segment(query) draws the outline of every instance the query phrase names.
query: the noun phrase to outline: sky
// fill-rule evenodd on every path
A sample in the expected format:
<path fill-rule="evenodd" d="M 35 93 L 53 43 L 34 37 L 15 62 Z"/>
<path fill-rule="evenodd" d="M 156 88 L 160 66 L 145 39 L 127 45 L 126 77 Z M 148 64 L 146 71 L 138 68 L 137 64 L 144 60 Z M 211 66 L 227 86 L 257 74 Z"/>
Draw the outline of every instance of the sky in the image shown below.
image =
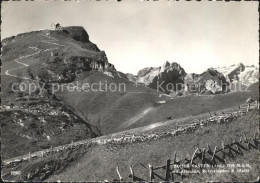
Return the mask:
<path fill-rule="evenodd" d="M 41 29 L 50 28 L 50 24 L 59 22 L 63 26 L 79 25 L 84 27 L 88 33 L 92 42 L 96 44 L 100 49 L 105 51 L 110 63 L 114 64 L 117 70 L 127 73 L 137 74 L 137 71 L 145 67 L 158 67 L 167 61 L 179 63 L 187 73 L 195 72 L 200 73 L 211 67 L 226 66 L 241 62 L 247 65 L 258 65 L 259 54 L 258 35 L 258 2 L 189 2 L 185 1 L 181 2 L 169 1 L 162 0 L 155 2 L 151 1 L 147 2 L 143 2 L 139 0 L 124 0 L 120 2 L 112 1 L 82 1 L 73 1 L 67 2 L 63 1 L 3 2 L 1 14 L 2 18 L 1 33 L 1 39 L 21 33 Z"/>

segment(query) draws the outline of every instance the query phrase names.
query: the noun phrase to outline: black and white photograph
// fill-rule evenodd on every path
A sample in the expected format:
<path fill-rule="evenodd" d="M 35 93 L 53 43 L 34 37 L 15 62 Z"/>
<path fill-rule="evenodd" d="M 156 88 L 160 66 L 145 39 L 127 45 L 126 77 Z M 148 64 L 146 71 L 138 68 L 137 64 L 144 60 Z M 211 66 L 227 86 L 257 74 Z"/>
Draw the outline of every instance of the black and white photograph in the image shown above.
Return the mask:
<path fill-rule="evenodd" d="M 209 1 L 139 0 L 40 0 L 28 1 L 1 1 L 1 82 L 0 89 L 1 105 L 0 109 L 1 129 L 1 179 L 5 182 L 255 182 L 259 181 L 259 150 L 260 146 L 259 129 L 259 1 Z"/>

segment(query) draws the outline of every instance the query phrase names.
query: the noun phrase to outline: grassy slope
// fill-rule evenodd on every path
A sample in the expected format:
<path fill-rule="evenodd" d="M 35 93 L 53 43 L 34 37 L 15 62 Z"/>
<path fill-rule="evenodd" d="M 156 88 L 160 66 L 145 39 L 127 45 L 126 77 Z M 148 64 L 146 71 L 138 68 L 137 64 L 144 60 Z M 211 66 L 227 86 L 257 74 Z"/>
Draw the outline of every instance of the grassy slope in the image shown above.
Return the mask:
<path fill-rule="evenodd" d="M 118 166 L 121 174 L 125 181 L 132 181 L 129 177 L 129 166 L 132 165 L 135 172 L 135 176 L 142 180 L 148 180 L 148 164 L 155 166 L 165 165 L 166 159 L 173 159 L 174 152 L 177 151 L 177 159 L 183 159 L 192 155 L 196 147 L 204 148 L 208 144 L 213 148 L 216 144 L 219 148 L 223 139 L 226 144 L 233 142 L 232 140 L 240 138 L 242 132 L 247 134 L 248 137 L 252 137 L 256 131 L 259 133 L 259 130 L 255 128 L 258 124 L 259 117 L 257 111 L 251 111 L 245 116 L 241 117 L 234 121 L 224 124 L 214 124 L 199 129 L 192 133 L 179 135 L 180 136 L 162 138 L 157 140 L 131 144 L 114 145 L 110 144 L 101 146 L 92 147 L 85 149 L 84 148 L 68 151 L 27 163 L 22 164 L 12 170 L 22 170 L 22 180 L 25 180 L 29 172 L 35 172 L 37 167 L 46 167 L 47 163 L 49 174 L 43 173 L 37 173 L 31 180 L 38 180 L 55 181 L 59 180 L 64 181 L 98 181 L 107 180 L 111 181 L 117 179 L 116 167 Z M 235 159 L 231 159 L 227 158 L 227 163 L 248 163 L 251 165 L 250 172 L 240 174 L 236 173 L 230 174 L 210 174 L 190 175 L 190 177 L 185 177 L 184 181 L 221 181 L 225 182 L 236 181 L 252 181 L 257 179 L 259 168 L 257 160 L 259 153 L 254 148 L 251 152 L 245 151 L 243 156 L 237 155 Z M 8 173 L 11 169 L 4 169 L 3 173 L 7 174 L 4 179 L 17 180 Z M 156 171 L 160 176 L 164 177 L 166 172 Z M 176 181 L 181 181 L 177 175 Z M 161 181 L 161 179 L 156 178 L 155 181 Z M 222 163 L 217 161 L 218 165 Z M 44 175 L 44 178 L 39 178 Z"/>
<path fill-rule="evenodd" d="M 47 102 L 36 101 L 31 102 L 31 105 L 26 107 L 29 111 L 17 110 L 0 112 L 1 126 L 1 141 L 2 145 L 1 150 L 3 159 L 6 159 L 26 154 L 30 152 L 33 152 L 59 145 L 71 143 L 71 141 L 76 141 L 94 137 L 98 135 L 94 130 L 93 132 L 93 127 L 79 118 L 79 117 L 72 113 L 72 111 L 63 106 L 59 103 L 54 101 L 50 104 Z M 53 115 L 56 111 L 60 115 Z M 50 139 L 47 138 L 48 135 Z"/>
<path fill-rule="evenodd" d="M 148 107 L 153 106 L 157 99 L 159 94 L 151 89 L 140 86 L 137 88 L 129 85 L 134 85 L 131 82 L 117 78 L 115 80 L 103 74 L 99 73 L 94 75 L 89 75 L 85 80 L 95 80 L 96 82 L 108 80 L 108 82 L 122 82 L 126 83 L 128 91 L 146 92 L 149 94 L 137 93 L 88 93 L 83 95 L 78 93 L 63 93 L 63 98 L 66 103 L 73 107 L 75 111 L 85 119 L 91 119 L 92 124 L 102 128 L 105 133 L 122 130 L 116 127 L 120 121 L 124 121 L 134 116 L 140 111 L 144 110 Z M 51 39 L 41 35 L 44 32 L 33 32 L 22 35 L 7 44 L 3 48 L 3 58 L 2 81 L 2 95 L 5 104 L 7 100 L 11 100 L 17 96 L 13 93 L 9 93 L 11 84 L 17 82 L 22 82 L 23 80 L 3 75 L 7 70 L 23 66 L 17 63 L 13 60 L 21 56 L 36 52 L 28 47 L 37 47 L 44 50 L 46 49 L 59 47 L 58 53 L 61 55 L 65 54 L 67 58 L 73 56 L 90 58 L 94 58 L 104 54 L 104 53 L 93 50 L 93 44 L 90 42 L 82 42 L 74 40 L 64 32 L 55 31 L 51 31 L 51 37 L 60 40 L 55 42 L 62 45 L 66 45 L 64 47 L 45 43 L 41 41 L 50 41 Z M 25 77 L 29 77 L 31 73 L 37 76 L 45 68 L 58 73 L 62 73 L 64 69 L 58 63 L 53 64 L 49 62 L 50 58 L 50 52 L 44 52 L 28 58 L 18 60 L 24 63 L 30 65 L 30 69 L 27 67 L 10 71 L 9 74 L 13 74 Z M 154 95 L 149 93 L 157 93 Z M 118 120 L 114 121 L 115 117 Z"/>
<path fill-rule="evenodd" d="M 171 137 L 150 142 L 124 145 L 108 145 L 92 148 L 88 150 L 83 158 L 82 158 L 64 172 L 60 174 L 52 176 L 48 181 L 54 181 L 58 180 L 65 181 L 83 181 L 81 180 L 89 181 L 112 180 L 118 178 L 115 168 L 118 166 L 123 177 L 127 177 L 129 174 L 129 165 L 133 166 L 137 176 L 146 180 L 148 180 L 148 168 L 147 164 L 151 163 L 152 165 L 157 166 L 165 164 L 166 159 L 171 158 L 172 160 L 175 151 L 177 151 L 177 158 L 182 159 L 186 157 L 190 157 L 194 151 L 196 147 L 204 147 L 209 143 L 213 148 L 216 144 L 219 148 L 223 139 L 227 143 L 231 143 L 233 138 L 239 139 L 242 132 L 246 133 L 248 136 L 252 136 L 259 130 L 254 128 L 258 125 L 258 116 L 256 111 L 254 111 L 249 113 L 245 116 L 237 120 L 227 124 L 208 126 L 200 129 L 191 134 L 186 134 L 175 137 Z M 257 176 L 258 162 L 256 160 L 259 154 L 256 150 L 249 154 L 245 152 L 245 156 L 237 156 L 237 159 L 228 160 L 228 162 L 236 162 L 250 163 L 252 167 L 249 174 L 236 174 L 221 177 L 217 174 L 205 175 L 198 175 L 190 178 L 190 180 L 186 179 L 186 181 L 196 180 L 199 181 L 233 181 L 237 180 L 242 181 L 256 180 Z"/>
<path fill-rule="evenodd" d="M 80 81 L 84 83 L 97 83 L 100 81 L 110 83 L 126 83 L 126 93 L 120 92 L 64 92 L 59 95 L 58 96 L 74 109 L 79 114 L 89 119 L 91 123 L 101 129 L 103 134 L 107 134 L 144 126 L 158 122 L 165 121 L 169 117 L 176 119 L 193 116 L 224 109 L 232 107 L 236 107 L 247 100 L 251 96 L 256 99 L 258 95 L 258 87 L 252 87 L 251 91 L 205 96 L 190 96 L 175 98 L 173 100 L 169 100 L 169 98 L 160 98 L 159 93 L 154 90 L 140 86 L 136 87 L 131 83 L 122 79 L 113 79 L 98 72 L 93 72 L 84 80 Z M 162 100 L 167 100 L 166 104 L 157 104 L 157 102 Z M 144 93 L 132 93 L 134 92 L 146 92 Z"/>
<path fill-rule="evenodd" d="M 74 108 L 77 113 L 84 117 L 89 119 L 92 123 L 92 124 L 97 126 L 105 133 L 109 133 L 119 131 L 126 129 L 121 127 L 122 123 L 136 115 L 141 111 L 149 107 L 156 106 L 156 101 L 164 99 L 159 97 L 160 93 L 148 88 L 141 86 L 136 87 L 133 83 L 120 78 L 112 78 L 103 74 L 99 72 L 92 72 L 88 73 L 84 73 L 90 75 L 83 80 L 78 81 L 81 83 L 89 83 L 89 84 L 102 82 L 105 83 L 124 83 L 126 87 L 126 92 L 91 92 L 77 91 L 71 92 L 65 91 L 57 95 L 69 105 Z"/>
<path fill-rule="evenodd" d="M 69 143 L 73 140 L 86 139 L 97 135 L 89 124 L 81 119 L 77 118 L 77 120 L 71 119 L 74 114 L 69 117 L 65 116 L 53 116 L 39 112 L 35 114 L 27 113 L 22 110 L 16 110 L 18 111 L 6 112 L 1 112 L 0 116 L 1 120 L 2 156 L 4 159 L 21 155 L 53 146 Z M 35 75 L 38 75 L 42 68 L 49 64 L 50 56 L 50 52 L 42 52 L 39 54 L 23 59 L 19 59 L 20 62 L 30 65 L 30 67 L 23 67 L 23 65 L 14 61 L 19 57 L 35 53 L 40 50 L 59 48 L 59 53 L 61 54 L 66 51 L 68 57 L 76 55 L 94 57 L 99 55 L 99 52 L 94 51 L 91 47 L 95 45 L 90 42 L 81 43 L 74 40 L 63 32 L 57 31 L 51 31 L 51 36 L 59 40 L 57 43 L 66 46 L 61 46 L 45 43 L 41 41 L 49 41 L 52 39 L 42 36 L 43 31 L 36 31 L 34 32 L 26 33 L 15 38 L 10 42 L 3 46 L 1 77 L 1 105 L 9 105 L 8 101 L 15 105 L 23 106 L 28 109 L 27 105 L 35 101 L 36 106 L 40 106 L 41 100 L 31 101 L 32 100 L 14 101 L 18 97 L 18 93 L 12 92 L 11 87 L 13 83 L 29 82 L 27 80 L 5 75 L 5 73 L 8 69 L 10 74 L 22 77 L 30 77 L 30 71 Z M 25 124 L 24 128 L 13 121 L 13 117 L 14 113 L 18 113 Z M 60 131 L 59 127 L 65 126 L 63 123 L 69 124 L 71 130 Z M 51 142 L 41 135 L 42 131 L 52 138 Z M 45 125 L 41 123 L 39 117 L 44 117 L 48 124 Z M 66 108 L 63 104 L 58 102 L 58 105 L 65 108 L 62 110 L 72 113 L 69 109 Z M 25 137 L 21 137 L 21 134 L 30 136 L 34 139 L 29 139 Z M 29 47 L 37 47 L 38 50 L 34 50 Z M 59 107 L 54 107 L 55 111 L 59 111 Z M 22 96 L 29 95 L 25 91 Z M 42 100 L 49 99 L 46 95 Z M 11 69 L 22 67 L 23 68 L 12 70 Z M 82 49 L 83 46 L 88 49 Z M 34 127 L 30 128 L 33 123 Z"/>

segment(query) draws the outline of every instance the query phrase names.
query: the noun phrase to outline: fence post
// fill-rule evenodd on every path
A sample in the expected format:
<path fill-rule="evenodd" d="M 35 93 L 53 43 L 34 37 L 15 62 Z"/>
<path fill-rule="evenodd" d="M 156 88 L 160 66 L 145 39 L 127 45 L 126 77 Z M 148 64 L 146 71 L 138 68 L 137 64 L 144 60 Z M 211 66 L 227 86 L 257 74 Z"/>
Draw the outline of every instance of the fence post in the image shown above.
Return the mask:
<path fill-rule="evenodd" d="M 181 178 L 183 181 L 183 168 L 180 174 L 181 174 Z"/>
<path fill-rule="evenodd" d="M 211 148 L 210 147 L 208 143 L 207 146 L 210 152 L 212 152 Z"/>
<path fill-rule="evenodd" d="M 203 148 L 202 155 L 202 164 L 204 164 L 206 151 L 206 148 Z"/>
<path fill-rule="evenodd" d="M 118 165 L 116 169 L 117 171 L 117 173 L 119 177 L 120 181 L 123 181 L 123 179 L 120 174 L 119 172 Z"/>
<path fill-rule="evenodd" d="M 174 182 L 174 174 L 175 173 L 171 172 L 171 181 Z"/>
<path fill-rule="evenodd" d="M 241 145 L 243 137 L 241 135 L 239 142 Z"/>
<path fill-rule="evenodd" d="M 149 165 L 149 173 L 150 181 L 153 182 L 154 182 L 154 177 L 153 170 L 153 166 L 149 164 L 148 167 Z"/>
<path fill-rule="evenodd" d="M 236 145 L 237 152 L 238 151 L 241 153 L 242 152 L 238 144 L 239 143 L 241 142 L 237 142 Z"/>
<path fill-rule="evenodd" d="M 132 168 L 132 166 L 130 166 L 130 174 L 132 177 L 132 182 L 134 182 L 135 181 L 134 176 L 134 172 Z"/>
<path fill-rule="evenodd" d="M 250 144 L 251 138 L 250 136 L 247 142 L 249 152 L 251 148 L 250 149 Z"/>
<path fill-rule="evenodd" d="M 177 152 L 175 150 L 174 155 L 174 159 L 173 160 L 175 164 L 177 161 Z"/>
<path fill-rule="evenodd" d="M 200 148 L 196 148 L 196 150 L 195 150 L 191 159 L 190 165 L 192 166 L 193 162 L 193 160 L 195 157 L 196 153 L 199 149 Z"/>
<path fill-rule="evenodd" d="M 236 136 L 233 141 L 233 144 L 236 144 L 237 143 L 236 138 Z"/>
<path fill-rule="evenodd" d="M 223 139 L 222 143 L 222 147 L 223 159 L 226 164 L 226 162 L 225 155 L 226 157 L 225 150 L 225 143 Z"/>
<path fill-rule="evenodd" d="M 171 161 L 169 158 L 166 163 L 166 176 L 165 180 L 168 181 L 169 181 L 171 176 L 170 173 L 170 165 Z"/>
<path fill-rule="evenodd" d="M 245 133 L 243 133 L 244 137 L 245 140 L 248 141 L 248 139 Z"/>
<path fill-rule="evenodd" d="M 233 145 L 232 144 L 233 141 L 231 137 L 230 140 L 228 141 L 230 141 L 229 145 Z"/>
<path fill-rule="evenodd" d="M 174 156 L 173 165 L 171 173 L 171 181 L 174 182 L 174 167 L 175 169 L 174 165 L 175 167 L 176 157 L 176 153 L 175 151 Z"/>
<path fill-rule="evenodd" d="M 250 102 L 247 107 L 247 113 L 250 109 Z"/>
<path fill-rule="evenodd" d="M 214 161 L 215 159 L 215 155 L 217 148 L 217 146 L 215 146 L 214 151 L 212 157 L 212 159 L 210 160 Z"/>
<path fill-rule="evenodd" d="M 240 155 L 240 148 L 238 148 L 237 143 L 238 143 L 236 139 L 236 137 L 235 137 L 232 143 L 233 144 L 229 146 L 236 145 L 237 148 L 236 148 L 239 152 Z M 230 149 L 230 148 L 229 147 L 229 149 Z M 237 155 L 237 152 L 236 153 Z"/>
<path fill-rule="evenodd" d="M 254 135 L 254 144 L 257 145 L 257 136 L 255 132 Z"/>

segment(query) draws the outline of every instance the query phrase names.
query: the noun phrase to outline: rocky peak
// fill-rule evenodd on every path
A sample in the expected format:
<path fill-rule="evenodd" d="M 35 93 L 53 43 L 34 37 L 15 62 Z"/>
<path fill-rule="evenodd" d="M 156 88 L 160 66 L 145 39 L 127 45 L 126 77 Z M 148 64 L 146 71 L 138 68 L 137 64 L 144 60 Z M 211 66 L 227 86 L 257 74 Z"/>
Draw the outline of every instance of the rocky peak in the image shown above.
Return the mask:
<path fill-rule="evenodd" d="M 170 65 L 171 64 L 167 61 L 163 64 L 162 69 L 162 70 L 166 70 Z"/>
<path fill-rule="evenodd" d="M 180 65 L 178 63 L 174 62 L 170 63 L 167 61 L 166 61 L 161 68 L 161 72 L 163 72 L 169 70 L 178 70 L 182 69 Z"/>
<path fill-rule="evenodd" d="M 247 66 L 240 62 L 240 63 L 224 67 L 220 67 L 216 68 L 217 71 L 223 74 L 228 82 L 230 83 L 238 81 L 240 81 L 245 85 L 250 85 L 258 81 L 258 72 L 259 74 L 258 68 L 253 65 L 249 66 Z"/>
<path fill-rule="evenodd" d="M 154 89 L 158 89 L 157 84 L 161 82 L 163 82 L 162 88 L 166 89 L 164 88 L 168 85 L 167 84 L 171 83 L 171 86 L 176 85 L 176 83 L 183 83 L 184 81 L 184 77 L 186 76 L 186 72 L 185 71 L 178 63 L 174 62 L 171 63 L 167 61 L 160 67 L 148 67 L 143 69 L 139 71 L 136 77 L 136 80 L 140 83 L 142 83 Z M 161 88 L 162 91 L 166 93 L 170 93 L 170 91 L 162 90 Z M 176 88 L 172 88 L 172 90 L 176 90 Z"/>
<path fill-rule="evenodd" d="M 69 27 L 65 27 L 64 26 L 63 31 L 69 34 L 69 36 L 71 36 L 74 40 L 84 42 L 89 42 L 89 36 L 85 29 L 81 26 L 67 26 Z"/>
<path fill-rule="evenodd" d="M 196 93 L 208 94 L 209 92 L 212 93 L 222 93 L 227 91 L 226 88 L 226 80 L 224 76 L 216 70 L 214 68 L 210 68 L 201 74 L 197 74 L 191 73 L 193 74 L 188 74 L 185 78 L 185 82 L 187 85 L 187 89 L 185 89 L 189 92 Z"/>
<path fill-rule="evenodd" d="M 144 76 L 152 70 L 155 68 L 153 67 L 147 67 L 145 68 L 144 68 L 138 71 L 137 76 L 140 77 Z"/>

